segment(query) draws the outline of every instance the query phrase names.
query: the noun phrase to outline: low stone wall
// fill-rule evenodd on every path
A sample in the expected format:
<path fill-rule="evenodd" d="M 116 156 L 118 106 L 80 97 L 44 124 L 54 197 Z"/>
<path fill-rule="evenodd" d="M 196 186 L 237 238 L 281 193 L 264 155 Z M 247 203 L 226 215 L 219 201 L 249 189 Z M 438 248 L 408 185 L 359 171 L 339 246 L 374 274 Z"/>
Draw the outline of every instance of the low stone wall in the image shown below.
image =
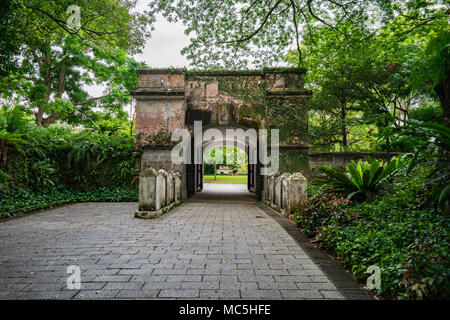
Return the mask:
<path fill-rule="evenodd" d="M 158 170 L 158 171 L 152 168 L 147 168 L 141 172 L 139 179 L 139 208 L 135 215 L 136 218 L 150 219 L 158 217 L 172 209 L 175 206 L 181 203 L 182 199 L 181 180 L 181 175 L 179 172 L 167 171 L 163 169 Z"/>
<path fill-rule="evenodd" d="M 265 204 L 280 212 L 284 216 L 292 219 L 297 207 L 303 205 L 307 200 L 306 187 L 307 189 L 307 179 L 299 172 L 293 173 L 295 174 L 285 173 L 279 175 L 269 176 L 267 179 L 267 187 L 264 191 L 263 197 Z"/>

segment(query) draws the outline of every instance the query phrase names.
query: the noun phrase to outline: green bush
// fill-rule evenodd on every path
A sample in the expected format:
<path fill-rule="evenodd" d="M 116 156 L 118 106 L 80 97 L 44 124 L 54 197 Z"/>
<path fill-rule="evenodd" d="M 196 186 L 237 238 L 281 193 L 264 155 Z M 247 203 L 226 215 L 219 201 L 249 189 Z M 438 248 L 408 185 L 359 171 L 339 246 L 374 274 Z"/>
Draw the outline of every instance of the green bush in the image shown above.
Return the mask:
<path fill-rule="evenodd" d="M 61 204 L 82 201 L 136 201 L 138 190 L 138 172 L 134 167 L 136 152 L 133 137 L 119 132 L 115 126 L 108 122 L 101 122 L 97 131 L 88 128 L 80 131 L 67 124 L 55 124 L 45 128 L 35 126 L 30 117 L 19 108 L 7 109 L 1 108 L 0 116 L 0 214 L 4 217 L 50 207 Z"/>
<path fill-rule="evenodd" d="M 108 188 L 104 187 L 95 189 L 68 189 L 63 186 L 48 188 L 43 192 L 36 192 L 29 190 L 23 190 L 18 193 L 0 197 L 0 218 L 6 218 L 42 209 L 50 208 L 54 206 L 70 203 L 79 202 L 125 202 L 138 200 L 138 192 L 137 188 L 123 187 Z"/>
<path fill-rule="evenodd" d="M 316 195 L 308 201 L 308 205 L 302 209 L 301 214 L 296 215 L 297 222 L 303 231 L 311 237 L 318 235 L 322 232 L 323 227 L 329 223 L 333 219 L 348 219 L 346 208 L 352 202 L 345 198 L 340 198 L 331 193 L 325 192 Z"/>
<path fill-rule="evenodd" d="M 359 160 L 357 163 L 353 162 L 350 163 L 346 166 L 347 172 L 341 172 L 325 165 L 320 165 L 316 167 L 324 174 L 316 179 L 316 183 L 328 186 L 332 192 L 345 195 L 350 199 L 354 197 L 359 197 L 363 199 L 367 198 L 372 199 L 380 188 L 382 183 L 387 179 L 395 175 L 404 163 L 403 158 L 394 157 L 389 164 L 383 162 L 375 159 L 369 159 L 369 161 L 363 161 Z"/>
<path fill-rule="evenodd" d="M 134 169 L 135 149 L 133 137 L 123 134 L 110 135 L 103 133 L 93 133 L 86 131 L 72 134 L 72 128 L 52 126 L 47 128 L 34 128 L 21 135 L 21 139 L 26 140 L 27 146 L 22 154 L 13 148 L 8 148 L 8 159 L 6 163 L 0 164 L 0 169 L 11 176 L 9 186 L 12 191 L 24 189 L 41 190 L 54 185 L 65 185 L 70 188 L 79 186 L 97 188 L 109 186 L 118 187 L 137 185 L 137 170 Z"/>
<path fill-rule="evenodd" d="M 347 199 L 339 198 L 325 191 L 309 200 L 307 206 L 298 212 L 296 216 L 299 227 L 329 250 L 355 275 L 363 282 L 367 277 L 366 270 L 371 265 L 377 265 L 381 270 L 381 289 L 374 292 L 384 298 L 393 299 L 450 298 L 450 266 L 448 258 L 450 243 L 448 236 L 450 229 L 450 216 L 439 211 L 432 205 L 432 187 L 423 183 L 431 168 L 419 168 L 410 176 L 405 175 L 397 178 L 391 183 L 385 185 L 374 201 L 361 203 L 351 203 Z"/>
<path fill-rule="evenodd" d="M 431 166 L 433 167 L 428 176 L 424 178 L 426 182 L 433 186 L 433 198 L 436 205 L 442 210 L 450 212 L 450 129 L 437 123 L 430 123 L 414 121 L 408 121 L 405 125 L 398 127 L 390 127 L 385 130 L 382 136 L 399 136 L 406 140 L 414 141 L 415 145 L 415 152 L 414 157 L 410 163 L 409 170 L 416 167 L 423 166 Z"/>

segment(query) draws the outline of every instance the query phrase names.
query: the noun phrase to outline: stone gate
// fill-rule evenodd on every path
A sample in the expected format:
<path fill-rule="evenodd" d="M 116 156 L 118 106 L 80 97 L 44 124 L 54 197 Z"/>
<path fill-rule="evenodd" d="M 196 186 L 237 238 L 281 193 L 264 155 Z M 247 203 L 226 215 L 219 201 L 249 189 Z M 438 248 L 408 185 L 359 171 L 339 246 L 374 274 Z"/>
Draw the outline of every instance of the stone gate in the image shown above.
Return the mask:
<path fill-rule="evenodd" d="M 162 169 L 180 172 L 182 180 L 182 194 L 183 200 L 202 189 L 203 164 L 176 164 L 171 159 L 172 149 L 178 142 L 171 139 L 174 130 L 183 128 L 193 133 L 195 121 L 201 121 L 203 129 L 214 128 L 223 131 L 230 128 L 251 129 L 279 129 L 279 173 L 290 172 L 302 172 L 307 178 L 309 174 L 308 152 L 309 148 L 307 139 L 308 125 L 307 101 L 312 92 L 304 89 L 304 76 L 307 70 L 279 68 L 250 71 L 193 71 L 182 69 L 155 69 L 138 71 L 139 83 L 137 90 L 131 93 L 136 100 L 136 118 L 135 135 L 136 143 L 143 151 L 140 160 L 141 171 L 147 168 Z M 267 183 L 267 177 L 261 175 L 262 165 L 259 161 L 255 164 L 249 164 L 248 190 L 256 193 L 260 200 Z M 192 157 L 197 152 L 202 160 L 205 151 L 212 146 L 209 142 L 203 142 L 200 149 L 191 147 Z M 245 146 L 247 154 L 253 152 L 247 141 L 241 141 Z M 233 145 L 234 141 L 223 141 L 223 145 Z"/>

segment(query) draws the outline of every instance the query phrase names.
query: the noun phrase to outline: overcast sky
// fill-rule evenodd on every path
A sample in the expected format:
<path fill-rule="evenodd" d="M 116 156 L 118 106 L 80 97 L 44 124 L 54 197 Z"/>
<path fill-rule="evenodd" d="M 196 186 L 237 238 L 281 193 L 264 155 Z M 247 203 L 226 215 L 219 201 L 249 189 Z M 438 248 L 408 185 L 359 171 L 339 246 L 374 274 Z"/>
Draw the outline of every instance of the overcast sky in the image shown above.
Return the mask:
<path fill-rule="evenodd" d="M 181 50 L 189 44 L 189 39 L 184 33 L 184 26 L 180 23 L 170 23 L 162 16 L 158 16 L 154 25 L 155 30 L 152 31 L 151 38 L 147 40 L 145 47 L 142 54 L 133 57 L 138 61 L 144 61 L 152 68 L 177 67 L 188 67 L 189 65 L 185 57 L 180 54 Z M 104 87 L 99 86 L 91 86 L 87 89 L 92 96 L 101 96 Z M 149 1 L 145 0 L 138 0 L 137 10 L 145 10 Z"/>
<path fill-rule="evenodd" d="M 189 42 L 189 38 L 184 33 L 184 26 L 180 23 L 170 23 L 162 16 L 157 16 L 156 22 L 154 25 L 155 29 L 152 33 L 151 37 L 147 42 L 143 54 L 135 56 L 135 60 L 144 61 L 153 68 L 174 66 L 183 67 L 187 67 L 188 63 L 184 56 L 182 56 L 180 52 Z M 138 0 L 137 10 L 146 10 L 149 1 L 143 0 Z"/>

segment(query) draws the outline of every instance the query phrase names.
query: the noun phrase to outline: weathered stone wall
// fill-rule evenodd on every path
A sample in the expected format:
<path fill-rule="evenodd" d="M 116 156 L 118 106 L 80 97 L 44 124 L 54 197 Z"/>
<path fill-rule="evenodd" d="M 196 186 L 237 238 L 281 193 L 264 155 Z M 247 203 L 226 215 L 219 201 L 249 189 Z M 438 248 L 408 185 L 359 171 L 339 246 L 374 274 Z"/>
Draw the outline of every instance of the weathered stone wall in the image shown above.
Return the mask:
<path fill-rule="evenodd" d="M 372 158 L 386 161 L 387 157 L 386 153 L 382 152 L 314 152 L 309 154 L 310 176 L 313 177 L 319 175 L 319 170 L 315 167 L 318 165 L 326 165 L 332 168 L 340 170 L 345 170 L 347 164 L 353 161 L 366 160 L 369 158 Z M 399 155 L 401 153 L 391 153 L 391 156 Z"/>
<path fill-rule="evenodd" d="M 158 217 L 172 209 L 176 205 L 180 204 L 182 200 L 181 195 L 181 175 L 179 172 L 165 171 L 163 168 L 157 171 L 153 168 L 147 168 L 141 172 L 139 180 L 139 208 L 135 215 L 136 218 L 150 219 Z"/>

